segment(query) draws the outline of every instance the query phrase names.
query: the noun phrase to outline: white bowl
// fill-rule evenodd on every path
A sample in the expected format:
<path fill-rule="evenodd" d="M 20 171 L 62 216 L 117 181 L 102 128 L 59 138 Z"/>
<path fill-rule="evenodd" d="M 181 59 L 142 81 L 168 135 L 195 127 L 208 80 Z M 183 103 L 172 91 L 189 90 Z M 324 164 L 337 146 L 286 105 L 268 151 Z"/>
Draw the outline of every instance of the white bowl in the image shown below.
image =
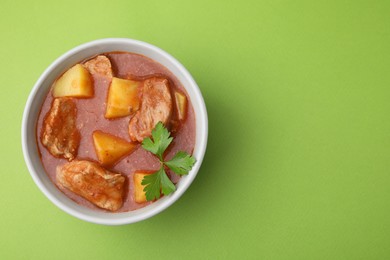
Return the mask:
<path fill-rule="evenodd" d="M 76 47 L 64 54 L 56 60 L 45 70 L 36 83 L 29 96 L 25 107 L 22 124 L 22 145 L 25 161 L 32 177 L 36 184 L 40 189 L 54 204 L 67 213 L 80 219 L 94 223 L 110 225 L 119 225 L 137 222 L 153 216 L 159 213 L 171 205 L 183 194 L 193 181 L 201 165 L 205 152 L 207 144 L 208 128 L 208 122 L 207 113 L 204 101 L 200 91 L 196 83 L 188 71 L 174 58 L 164 51 L 150 44 L 132 39 L 111 38 L 89 42 Z M 188 175 L 182 177 L 177 185 L 177 190 L 168 196 L 165 196 L 154 203 L 138 210 L 122 213 L 107 213 L 95 211 L 79 205 L 71 200 L 58 190 L 55 185 L 51 182 L 44 169 L 40 160 L 36 140 L 36 125 L 39 112 L 48 91 L 54 80 L 72 65 L 96 54 L 112 51 L 124 51 L 136 53 L 144 55 L 162 64 L 174 74 L 182 84 L 186 90 L 189 96 L 193 106 L 196 118 L 196 141 L 193 154 L 197 161 Z"/>

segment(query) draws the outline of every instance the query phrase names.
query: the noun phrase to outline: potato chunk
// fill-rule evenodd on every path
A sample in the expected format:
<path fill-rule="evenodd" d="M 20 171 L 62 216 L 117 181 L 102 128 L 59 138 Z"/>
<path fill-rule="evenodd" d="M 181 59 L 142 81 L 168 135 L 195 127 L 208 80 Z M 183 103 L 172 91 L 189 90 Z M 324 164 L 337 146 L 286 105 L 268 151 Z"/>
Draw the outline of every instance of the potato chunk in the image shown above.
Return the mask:
<path fill-rule="evenodd" d="M 52 93 L 54 97 L 69 97 L 88 98 L 94 95 L 93 87 L 93 83 L 90 75 L 86 68 L 79 64 L 77 64 L 71 68 L 64 73 L 54 84 Z"/>
<path fill-rule="evenodd" d="M 67 189 L 83 197 L 98 207 L 112 211 L 118 210 L 123 205 L 123 200 L 125 177 L 118 173 L 111 172 L 101 167 L 96 163 L 88 161 L 74 161 L 57 167 L 56 176 L 56 180 L 58 185 Z"/>
<path fill-rule="evenodd" d="M 179 92 L 175 92 L 175 101 L 177 109 L 178 115 L 178 119 L 180 120 L 184 120 L 186 116 L 187 104 L 187 99 L 185 95 Z"/>
<path fill-rule="evenodd" d="M 95 131 L 93 134 L 93 138 L 95 149 L 98 159 L 101 164 L 106 166 L 110 166 L 114 164 L 122 158 L 132 152 L 136 146 L 136 144 L 128 142 L 123 139 L 101 131 Z"/>
<path fill-rule="evenodd" d="M 53 102 L 50 110 L 47 114 L 43 123 L 41 138 L 42 143 L 53 156 L 73 160 L 77 154 L 78 147 L 80 142 L 80 134 L 76 127 L 76 120 L 77 110 L 75 102 L 70 98 L 56 98 Z"/>
<path fill-rule="evenodd" d="M 104 55 L 100 55 L 84 63 L 84 67 L 93 75 L 97 75 L 104 76 L 110 78 L 113 76 L 111 63 L 109 59 L 105 56 Z"/>
<path fill-rule="evenodd" d="M 132 141 L 142 142 L 145 137 L 151 136 L 151 133 L 156 124 L 161 121 L 164 125 L 168 122 L 171 116 L 172 108 L 172 100 L 170 92 L 168 80 L 163 78 L 154 78 L 146 79 L 141 89 L 141 103 L 140 108 L 132 118 L 129 123 L 129 134 Z"/>
<path fill-rule="evenodd" d="M 141 184 L 144 177 L 145 176 L 151 173 L 139 172 L 135 172 L 133 177 L 134 183 L 134 199 L 136 203 L 143 203 L 147 201 L 146 196 L 144 190 L 145 186 Z"/>
<path fill-rule="evenodd" d="M 128 80 L 119 78 L 113 77 L 109 88 L 107 104 L 106 110 L 105 117 L 110 119 L 115 118 L 127 116 L 133 113 L 139 109 L 139 103 L 138 90 L 140 83 L 139 81 Z"/>

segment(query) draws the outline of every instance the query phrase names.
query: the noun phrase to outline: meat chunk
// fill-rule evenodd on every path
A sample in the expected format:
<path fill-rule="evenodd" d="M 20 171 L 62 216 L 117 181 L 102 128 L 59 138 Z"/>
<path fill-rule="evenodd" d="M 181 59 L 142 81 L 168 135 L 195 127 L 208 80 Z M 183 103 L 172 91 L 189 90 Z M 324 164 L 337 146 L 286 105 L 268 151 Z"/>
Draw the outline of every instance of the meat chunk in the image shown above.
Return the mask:
<path fill-rule="evenodd" d="M 107 77 L 112 78 L 113 74 L 112 72 L 112 68 L 110 60 L 105 56 L 104 55 L 100 55 L 84 63 L 84 67 L 93 75 L 98 75 Z"/>
<path fill-rule="evenodd" d="M 77 110 L 75 102 L 70 98 L 62 97 L 54 99 L 50 110 L 47 114 L 43 123 L 41 138 L 42 143 L 54 157 L 69 159 L 67 160 L 71 161 L 76 157 L 78 148 L 80 141 L 80 134 L 76 127 L 76 120 Z"/>
<path fill-rule="evenodd" d="M 168 80 L 163 78 L 151 78 L 145 80 L 140 92 L 141 96 L 141 107 L 131 119 L 129 125 L 129 134 L 132 141 L 137 141 L 142 142 L 145 137 L 151 136 L 151 132 L 157 123 L 160 121 L 164 124 L 166 124 L 170 118 L 172 110 L 172 100 L 169 88 Z"/>
<path fill-rule="evenodd" d="M 100 208 L 106 209 L 111 211 L 115 211 L 122 207 L 124 190 L 125 177 L 118 173 L 111 172 L 103 168 L 96 163 L 88 161 L 74 161 L 57 167 L 56 177 L 57 183 L 60 187 L 64 187 L 77 194 L 83 197 Z"/>

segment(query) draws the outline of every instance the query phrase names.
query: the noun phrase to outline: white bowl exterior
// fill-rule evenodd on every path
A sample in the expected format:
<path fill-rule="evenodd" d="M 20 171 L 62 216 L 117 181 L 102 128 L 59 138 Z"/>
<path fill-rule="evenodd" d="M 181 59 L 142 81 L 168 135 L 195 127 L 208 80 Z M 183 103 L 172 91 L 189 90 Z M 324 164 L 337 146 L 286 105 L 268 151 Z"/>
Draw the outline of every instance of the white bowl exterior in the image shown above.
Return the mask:
<path fill-rule="evenodd" d="M 109 38 L 93 41 L 76 47 L 66 53 L 53 62 L 44 72 L 40 77 L 33 88 L 28 98 L 23 115 L 22 128 L 22 148 L 26 164 L 33 179 L 42 192 L 56 205 L 64 211 L 80 219 L 94 223 L 110 225 L 119 225 L 137 222 L 153 216 L 164 210 L 172 204 L 183 194 L 193 181 L 201 165 L 206 150 L 208 133 L 208 122 L 207 113 L 204 101 L 198 86 L 188 71 L 174 58 L 164 51 L 150 44 L 136 40 L 119 38 Z M 144 55 L 160 63 L 172 72 L 182 84 L 186 90 L 191 100 L 196 117 L 196 141 L 193 154 L 197 161 L 188 175 L 182 177 L 177 186 L 177 190 L 168 196 L 165 196 L 149 206 L 133 211 L 121 213 L 107 213 L 95 211 L 77 204 L 71 200 L 56 188 L 47 175 L 40 160 L 36 140 L 36 124 L 40 109 L 42 105 L 46 95 L 55 79 L 73 65 L 96 54 L 114 51 L 124 51 L 136 53 Z"/>

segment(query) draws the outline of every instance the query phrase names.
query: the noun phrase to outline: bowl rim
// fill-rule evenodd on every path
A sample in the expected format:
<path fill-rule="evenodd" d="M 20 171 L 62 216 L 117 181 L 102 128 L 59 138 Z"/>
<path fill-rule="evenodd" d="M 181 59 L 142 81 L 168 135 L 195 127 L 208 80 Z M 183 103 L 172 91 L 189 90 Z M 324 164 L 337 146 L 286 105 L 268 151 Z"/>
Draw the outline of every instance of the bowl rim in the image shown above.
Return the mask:
<path fill-rule="evenodd" d="M 104 38 L 84 43 L 73 48 L 63 54 L 50 64 L 39 77 L 29 94 L 24 110 L 22 119 L 21 134 L 22 149 L 25 162 L 29 172 L 33 180 L 38 187 L 50 201 L 62 210 L 75 217 L 88 222 L 107 225 L 120 225 L 133 223 L 147 219 L 161 212 L 170 206 L 181 197 L 191 184 L 195 178 L 200 168 L 206 151 L 208 135 L 208 117 L 204 99 L 198 86 L 192 76 L 182 64 L 175 58 L 164 50 L 149 43 L 137 40 L 126 38 Z M 37 95 L 38 91 L 46 79 L 53 71 L 56 68 L 65 62 L 74 55 L 94 47 L 113 44 L 123 44 L 131 46 L 136 46 L 147 49 L 152 53 L 156 54 L 169 61 L 187 81 L 188 85 L 182 84 L 189 94 L 189 87 L 194 95 L 190 97 L 195 110 L 194 100 L 200 113 L 195 114 L 197 132 L 201 129 L 201 133 L 196 133 L 197 139 L 194 144 L 198 147 L 195 156 L 197 161 L 188 175 L 182 177 L 179 183 L 181 189 L 177 188 L 175 192 L 160 199 L 156 202 L 139 210 L 121 213 L 106 213 L 96 212 L 96 216 L 91 216 L 68 206 L 49 191 L 49 190 L 41 180 L 37 171 L 32 161 L 32 156 L 39 156 L 39 154 L 31 155 L 31 145 L 27 143 L 28 135 L 28 121 L 33 119 L 35 126 L 37 118 L 31 119 L 30 111 L 33 106 L 33 102 Z M 111 219 L 99 217 L 104 215 L 119 216 Z M 142 211 L 142 212 L 135 215 L 130 214 L 131 212 Z M 34 128 L 34 136 L 36 136 L 36 131 Z M 178 72 L 173 73 L 176 77 Z M 148 207 L 157 204 L 159 205 L 152 207 Z M 150 58 L 148 55 L 144 55 Z"/>

